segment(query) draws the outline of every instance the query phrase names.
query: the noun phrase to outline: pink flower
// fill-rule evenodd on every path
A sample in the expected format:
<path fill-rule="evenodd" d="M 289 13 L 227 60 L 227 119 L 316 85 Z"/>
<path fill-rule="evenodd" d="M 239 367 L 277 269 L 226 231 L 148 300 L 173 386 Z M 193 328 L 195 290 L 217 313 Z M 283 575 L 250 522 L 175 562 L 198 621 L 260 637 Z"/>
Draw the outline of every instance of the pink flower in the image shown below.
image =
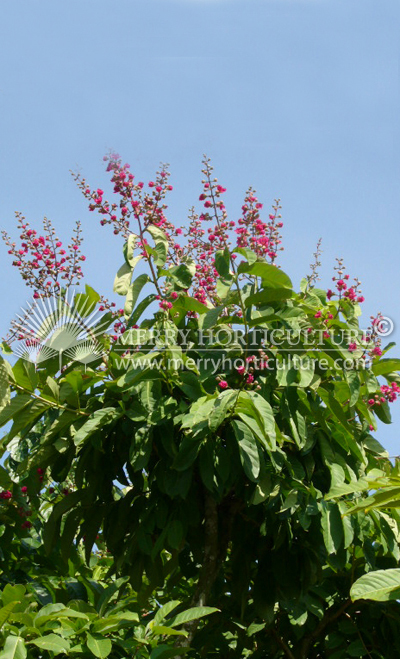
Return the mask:
<path fill-rule="evenodd" d="M 174 291 L 173 291 L 170 296 L 173 300 L 174 298 L 174 300 L 178 298 L 178 293 Z"/>
<path fill-rule="evenodd" d="M 223 380 L 221 380 L 218 384 L 218 385 L 222 390 L 223 388 L 223 390 L 228 388 L 228 384 L 227 381 Z"/>
<path fill-rule="evenodd" d="M 320 318 L 322 315 L 322 313 L 320 309 L 315 315 L 314 317 L 316 318 Z"/>
<path fill-rule="evenodd" d="M 245 366 L 241 366 L 237 368 L 237 372 L 241 375 L 243 375 L 244 374 L 246 369 L 245 370 Z"/>
<path fill-rule="evenodd" d="M 354 352 L 357 348 L 357 344 L 354 342 L 353 342 L 349 344 L 348 348 L 349 352 Z"/>

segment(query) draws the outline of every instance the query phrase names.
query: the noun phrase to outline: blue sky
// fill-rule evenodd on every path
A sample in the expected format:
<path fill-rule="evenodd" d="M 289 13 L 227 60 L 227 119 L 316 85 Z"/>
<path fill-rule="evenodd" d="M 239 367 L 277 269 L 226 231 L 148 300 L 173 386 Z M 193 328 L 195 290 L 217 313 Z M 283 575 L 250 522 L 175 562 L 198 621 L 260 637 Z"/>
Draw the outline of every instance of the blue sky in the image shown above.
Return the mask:
<path fill-rule="evenodd" d="M 109 296 L 114 272 L 119 264 L 121 243 L 89 213 L 69 174 L 69 169 L 80 170 L 92 185 L 107 189 L 101 156 L 109 147 L 120 152 L 139 179 L 150 180 L 160 161 L 170 163 L 174 188 L 170 201 L 170 217 L 179 224 L 185 221 L 187 210 L 199 197 L 202 153 L 211 156 L 220 182 L 228 188 L 225 201 L 233 219 L 237 219 L 245 189 L 252 184 L 267 207 L 276 196 L 282 198 L 285 251 L 280 262 L 296 283 L 306 274 L 318 237 L 323 239 L 322 283 L 328 287 L 336 255 L 344 257 L 349 273 L 363 280 L 366 326 L 370 314 L 381 311 L 400 326 L 397 268 L 400 232 L 399 83 L 399 49 L 400 5 L 398 0 L 124 0 L 68 0 L 62 4 L 47 0 L 15 0 L 2 6 L 0 32 L 2 71 L 0 82 L 1 129 L 0 134 L 0 225 L 13 233 L 13 210 L 21 210 L 32 224 L 38 224 L 44 215 L 51 217 L 64 240 L 70 234 L 75 219 L 81 219 L 85 230 L 86 281 Z M 10 319 L 28 297 L 3 248 L 0 293 L 3 312 L 0 321 L 1 335 L 6 333 Z M 393 427 L 382 427 L 377 434 L 393 455 L 399 453 L 400 402 Z"/>

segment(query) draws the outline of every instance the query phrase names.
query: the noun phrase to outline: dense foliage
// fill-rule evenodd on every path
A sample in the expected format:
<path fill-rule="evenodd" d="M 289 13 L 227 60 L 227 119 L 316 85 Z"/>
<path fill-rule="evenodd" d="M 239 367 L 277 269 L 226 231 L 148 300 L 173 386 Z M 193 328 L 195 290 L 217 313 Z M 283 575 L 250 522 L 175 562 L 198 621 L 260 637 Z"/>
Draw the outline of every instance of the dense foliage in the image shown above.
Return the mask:
<path fill-rule="evenodd" d="M 201 215 L 192 210 L 188 229 L 176 227 L 166 219 L 165 197 L 171 188 L 165 167 L 148 186 L 135 182 L 129 169 L 114 153 L 106 159 L 118 202 L 111 203 L 77 177 L 91 208 L 124 239 L 124 261 L 115 278 L 114 291 L 126 298 L 121 311 L 89 287 L 72 298 L 62 287 L 80 275 L 80 238 L 73 241 L 62 264 L 59 255 L 61 244 L 48 221 L 42 237 L 20 216 L 21 248 L 5 236 L 15 263 L 34 290 L 34 303 L 14 326 L 4 350 L 23 344 L 22 356 L 13 366 L 3 359 L 0 424 L 10 424 L 1 446 L 7 457 L 1 470 L 2 582 L 3 659 L 63 655 L 166 658 L 186 654 L 193 657 L 333 657 L 398 657 L 400 652 L 399 551 L 400 517 L 396 505 L 400 475 L 375 437 L 377 421 L 390 422 L 390 406 L 400 390 L 400 359 L 388 358 L 381 342 L 382 316 L 373 317 L 368 331 L 360 326 L 360 282 L 351 283 L 341 260 L 337 263 L 332 291 L 316 288 L 319 249 L 311 273 L 295 292 L 289 277 L 275 264 L 281 245 L 279 199 L 265 222 L 254 190 L 248 190 L 239 222 L 230 221 L 222 199 L 225 189 L 213 178 L 210 163 L 205 160 Z M 58 290 L 64 311 L 52 310 L 52 323 L 28 324 L 27 319 Z M 68 313 L 81 330 L 65 346 L 62 326 Z M 391 495 L 370 502 L 367 490 L 388 487 Z M 379 597 L 370 584 L 373 577 L 390 581 Z"/>

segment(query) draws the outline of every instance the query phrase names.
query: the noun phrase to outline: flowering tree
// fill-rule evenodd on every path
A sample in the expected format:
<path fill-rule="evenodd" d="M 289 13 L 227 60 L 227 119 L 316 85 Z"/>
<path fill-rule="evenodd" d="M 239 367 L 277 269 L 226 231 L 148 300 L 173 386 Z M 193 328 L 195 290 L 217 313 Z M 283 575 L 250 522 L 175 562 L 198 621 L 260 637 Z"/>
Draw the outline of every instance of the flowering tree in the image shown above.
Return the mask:
<path fill-rule="evenodd" d="M 35 547 L 40 556 L 59 557 L 55 570 L 66 570 L 80 558 L 81 581 L 90 579 L 86 571 L 102 556 L 113 558 L 99 577 L 103 586 L 109 579 L 114 593 L 134 599 L 135 619 L 126 617 L 112 628 L 96 620 L 79 627 L 75 646 L 69 642 L 70 626 L 51 620 L 50 633 L 70 645 L 59 653 L 165 658 L 187 654 L 194 657 L 396 657 L 399 652 L 400 607 L 395 598 L 381 603 L 355 596 L 351 586 L 366 573 L 398 567 L 400 518 L 395 507 L 363 512 L 369 480 L 399 476 L 376 437 L 377 421 L 390 422 L 390 407 L 400 390 L 400 360 L 386 357 L 380 313 L 364 331 L 359 323 L 363 298 L 357 278 L 352 284 L 341 259 L 337 263 L 331 290 L 318 289 L 319 246 L 310 274 L 295 293 L 291 280 L 278 265 L 282 224 L 278 199 L 265 220 L 255 190 L 248 189 L 239 220 L 229 220 L 223 199 L 226 189 L 215 180 L 209 160 L 205 159 L 201 195 L 202 213 L 191 210 L 188 227 L 176 227 L 166 218 L 166 195 L 172 189 L 165 166 L 148 185 L 137 181 L 115 153 L 105 158 L 117 201 L 106 201 L 102 188 L 92 189 L 83 178 L 75 177 L 92 210 L 124 240 L 124 261 L 115 278 L 114 291 L 126 299 L 120 311 L 89 287 L 68 303 L 84 325 L 95 308 L 101 316 L 91 327 L 102 349 L 88 365 L 68 355 L 40 362 L 38 367 L 26 360 L 1 364 L 3 376 L 1 423 L 13 422 L 2 444 L 10 452 L 4 470 L 1 510 L 7 534 Z M 80 275 L 80 238 L 74 238 L 61 264 L 59 243 L 48 223 L 41 237 L 20 217 L 21 249 L 5 237 L 15 264 L 33 290 L 37 304 L 51 295 L 66 295 L 62 289 Z M 33 657 L 38 646 L 33 628 L 10 612 L 11 634 Z M 18 322 L 3 349 L 19 340 L 39 341 Z M 9 562 L 3 566 L 3 580 L 16 583 Z M 85 612 L 76 597 L 69 610 Z M 98 650 L 91 639 L 108 643 Z"/>

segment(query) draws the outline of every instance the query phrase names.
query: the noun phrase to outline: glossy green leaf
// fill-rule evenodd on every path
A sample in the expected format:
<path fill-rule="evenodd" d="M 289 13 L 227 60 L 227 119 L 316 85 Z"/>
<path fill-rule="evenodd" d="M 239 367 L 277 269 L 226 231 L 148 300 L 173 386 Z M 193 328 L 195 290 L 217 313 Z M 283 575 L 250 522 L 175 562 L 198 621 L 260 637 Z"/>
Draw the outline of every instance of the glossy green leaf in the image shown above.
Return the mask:
<path fill-rule="evenodd" d="M 279 289 L 282 288 L 292 289 L 292 283 L 289 277 L 280 269 L 273 265 L 264 262 L 258 261 L 250 265 L 248 264 L 241 264 L 238 269 L 238 273 L 245 273 L 261 277 L 262 281 L 263 287 L 268 288 L 270 287 Z"/>
<path fill-rule="evenodd" d="M 149 276 L 146 274 L 140 274 L 129 287 L 127 291 L 125 304 L 124 307 L 124 313 L 126 319 L 130 317 L 134 308 L 138 298 L 143 288 L 149 281 Z"/>
<path fill-rule="evenodd" d="M 32 401 L 31 396 L 24 394 L 19 394 L 10 399 L 9 403 L 0 411 L 0 427 L 4 425 L 9 421 L 16 415 L 22 412 L 22 410 L 28 406 Z"/>
<path fill-rule="evenodd" d="M 125 296 L 128 292 L 131 280 L 132 274 L 132 267 L 126 263 L 124 263 L 119 269 L 116 275 L 114 280 L 113 291 L 118 294 Z"/>
<path fill-rule="evenodd" d="M 375 376 L 384 375 L 400 371 L 400 359 L 394 359 L 389 358 L 385 359 L 379 359 L 378 361 L 374 361 L 371 368 Z"/>
<path fill-rule="evenodd" d="M 134 257 L 134 251 L 138 237 L 138 236 L 134 234 L 129 234 L 128 238 L 123 247 L 123 252 L 126 264 L 132 268 L 134 268 L 137 257 Z"/>
<path fill-rule="evenodd" d="M 188 289 L 191 285 L 193 277 L 195 273 L 195 269 L 194 264 L 181 263 L 178 266 L 174 266 L 165 272 L 169 278 L 171 278 L 178 287 L 184 289 Z"/>
<path fill-rule="evenodd" d="M 0 608 L 0 629 L 2 628 L 5 623 L 8 619 L 11 613 L 17 604 L 18 603 L 14 601 L 10 601 L 7 605 Z"/>
<path fill-rule="evenodd" d="M 172 618 L 166 620 L 164 624 L 170 627 L 176 627 L 187 623 L 193 620 L 197 620 L 212 614 L 216 612 L 220 612 L 219 608 L 204 606 L 202 607 L 194 607 L 186 610 L 178 614 Z"/>
<path fill-rule="evenodd" d="M 260 472 L 260 459 L 258 450 L 257 441 L 249 427 L 241 421 L 237 420 L 233 420 L 232 425 L 238 444 L 241 462 L 246 475 L 251 481 L 256 481 Z"/>
<path fill-rule="evenodd" d="M 338 505 L 335 503 L 330 502 L 326 503 L 324 501 L 321 507 L 321 524 L 325 546 L 328 554 L 335 554 L 342 545 L 344 538 L 343 524 L 340 511 Z"/>
<path fill-rule="evenodd" d="M 365 574 L 355 581 L 351 587 L 350 594 L 352 601 L 363 600 L 372 600 L 381 602 L 400 599 L 400 568 L 394 568 L 390 569 L 372 571 Z"/>
<path fill-rule="evenodd" d="M 217 250 L 215 254 L 215 267 L 219 275 L 227 279 L 230 275 L 230 255 L 229 251 L 226 247 L 224 250 Z"/>
<path fill-rule="evenodd" d="M 70 644 L 67 639 L 63 638 L 57 634 L 51 633 L 31 641 L 30 643 L 43 650 L 51 651 L 55 656 L 68 653 L 70 649 Z"/>
<path fill-rule="evenodd" d="M 90 417 L 80 428 L 74 436 L 74 442 L 76 446 L 87 440 L 91 436 L 98 430 L 120 416 L 120 412 L 114 408 L 106 407 L 95 411 Z"/>
<path fill-rule="evenodd" d="M 90 634 L 88 631 L 87 636 L 87 645 L 92 654 L 100 659 L 105 659 L 110 653 L 112 649 L 112 644 L 111 640 L 103 637 L 98 634 Z"/>
<path fill-rule="evenodd" d="M 3 651 L 0 654 L 0 659 L 26 659 L 27 655 L 27 651 L 23 637 L 12 635 L 11 634 L 6 638 Z"/>

